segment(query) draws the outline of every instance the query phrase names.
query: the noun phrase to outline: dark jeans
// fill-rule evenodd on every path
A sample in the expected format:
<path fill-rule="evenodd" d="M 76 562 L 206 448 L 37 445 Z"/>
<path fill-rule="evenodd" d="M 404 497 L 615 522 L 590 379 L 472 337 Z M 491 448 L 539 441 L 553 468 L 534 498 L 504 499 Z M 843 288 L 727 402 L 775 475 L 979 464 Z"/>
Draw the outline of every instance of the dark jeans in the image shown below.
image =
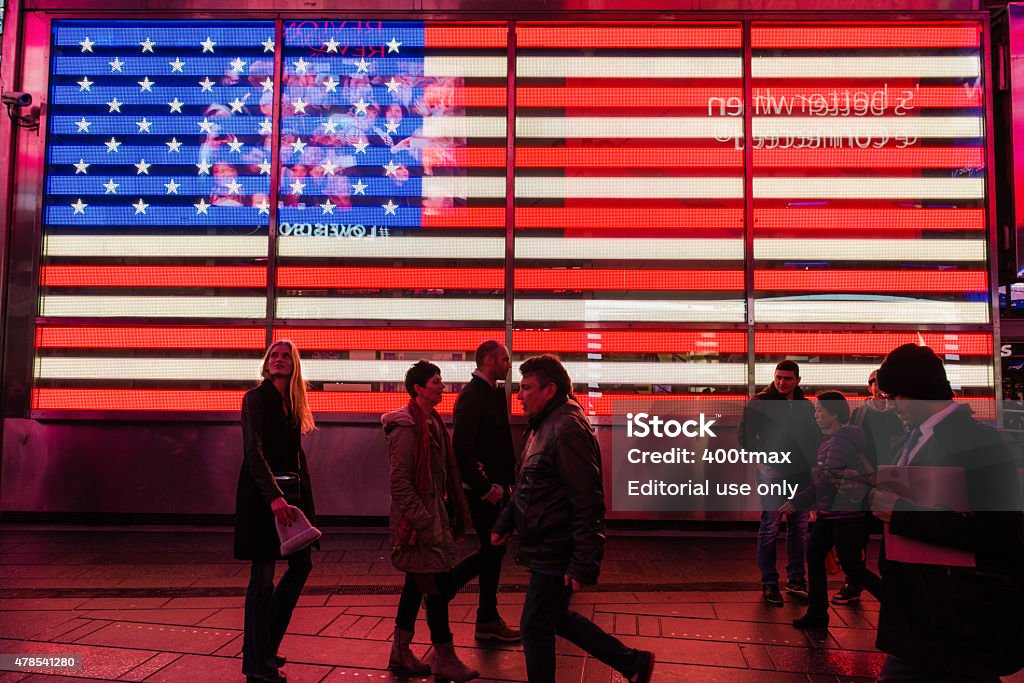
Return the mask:
<path fill-rule="evenodd" d="M 834 545 L 841 566 L 847 577 L 879 598 L 882 579 L 865 567 L 864 552 L 867 540 L 866 516 L 849 518 L 823 519 L 816 521 L 811 532 L 807 552 L 809 602 L 808 613 L 817 616 L 827 615 L 828 605 L 826 558 Z"/>
<path fill-rule="evenodd" d="M 555 635 L 561 636 L 589 654 L 615 669 L 628 678 L 636 673 L 638 651 L 627 646 L 569 607 L 573 589 L 564 584 L 564 577 L 532 572 L 524 603 L 520 627 L 529 683 L 556 683 Z"/>
<path fill-rule="evenodd" d="M 761 496 L 762 513 L 757 542 L 757 558 L 763 584 L 778 585 L 779 575 L 776 566 L 777 550 L 776 546 L 780 531 L 783 515 L 777 511 L 786 500 L 779 496 Z M 787 577 L 791 582 L 805 579 L 805 560 L 809 512 L 798 510 L 788 515 L 787 524 Z M 785 477 L 771 467 L 760 465 L 757 470 L 757 484 L 771 484 L 781 482 Z"/>
<path fill-rule="evenodd" d="M 461 588 L 473 578 L 481 574 L 485 556 L 481 551 L 467 557 L 450 571 L 430 574 L 416 574 L 407 572 L 399 602 L 395 621 L 396 627 L 413 632 L 421 601 L 425 595 L 426 617 L 432 644 L 445 643 L 452 640 L 452 634 L 449 627 L 448 604 Z M 427 584 L 437 590 L 426 590 Z M 487 534 L 488 544 L 490 530 Z M 497 582 L 495 578 L 495 592 Z"/>
<path fill-rule="evenodd" d="M 943 672 L 932 672 L 919 669 L 892 655 L 887 655 L 876 683 L 999 683 L 999 677 L 993 676 L 982 676 Z"/>
<path fill-rule="evenodd" d="M 287 557 L 288 567 L 275 589 L 273 581 L 275 574 L 275 560 L 253 561 L 245 600 L 242 668 L 244 674 L 260 676 L 271 675 L 277 672 L 274 657 L 282 640 L 305 582 L 312 569 L 311 550 L 307 548 Z"/>
<path fill-rule="evenodd" d="M 478 563 L 469 567 L 478 567 L 479 583 L 479 601 L 476 619 L 478 623 L 489 622 L 498 619 L 497 596 L 503 559 L 506 549 L 504 545 L 495 546 L 491 544 L 490 534 L 502 508 L 501 504 L 495 505 L 482 500 L 468 492 L 470 514 L 479 540 Z M 473 576 L 467 576 L 466 581 L 471 580 Z"/>

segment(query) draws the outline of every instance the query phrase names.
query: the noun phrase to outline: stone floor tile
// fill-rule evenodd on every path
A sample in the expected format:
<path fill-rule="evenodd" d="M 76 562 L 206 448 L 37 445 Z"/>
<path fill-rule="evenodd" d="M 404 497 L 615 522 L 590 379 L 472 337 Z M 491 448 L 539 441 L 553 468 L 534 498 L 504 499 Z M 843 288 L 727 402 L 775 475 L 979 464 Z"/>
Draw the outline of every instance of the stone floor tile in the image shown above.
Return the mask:
<path fill-rule="evenodd" d="M 344 613 L 336 617 L 333 621 L 320 631 L 318 635 L 328 637 L 344 637 L 347 631 L 355 625 L 362 617 L 357 614 L 352 614 Z"/>
<path fill-rule="evenodd" d="M 197 625 L 218 611 L 214 609 L 198 609 L 168 608 L 163 610 L 155 609 L 119 610 L 91 610 L 80 614 L 84 618 L 108 620 L 114 622 L 131 622 L 153 624 L 189 626 Z M 241 629 L 241 622 L 236 626 Z"/>
<path fill-rule="evenodd" d="M 791 624 L 793 620 L 803 615 L 807 609 L 805 604 L 788 601 L 783 607 L 779 607 L 760 602 L 751 604 L 747 603 L 715 604 L 714 611 L 717 617 L 723 620 Z"/>
<path fill-rule="evenodd" d="M 111 647 L 119 646 L 195 654 L 211 654 L 234 638 L 238 632 L 227 630 L 116 622 L 76 640 L 76 644 L 98 645 Z"/>
<path fill-rule="evenodd" d="M 0 642 L 0 652 L 46 656 L 55 656 L 73 654 L 80 655 L 82 659 L 82 670 L 73 673 L 73 677 L 83 677 L 115 680 L 158 653 L 155 651 L 117 647 L 91 647 L 77 644 L 73 646 L 61 643 L 29 642 L 5 640 Z M 49 672 L 39 671 L 45 673 L 64 676 L 70 672 L 54 671 Z"/>
<path fill-rule="evenodd" d="M 707 640 L 716 640 L 721 642 L 756 643 L 771 645 L 806 645 L 807 641 L 802 632 L 788 624 L 784 624 L 738 621 L 729 621 L 710 619 L 674 619 L 664 618 L 662 622 L 662 637 Z"/>
<path fill-rule="evenodd" d="M 675 617 L 688 617 L 712 619 L 716 616 L 714 608 L 711 604 L 699 603 L 671 603 L 615 604 L 599 603 L 595 605 L 596 612 L 622 613 L 639 614 L 652 616 Z"/>
<path fill-rule="evenodd" d="M 30 640 L 35 638 L 38 634 L 47 632 L 73 621 L 76 617 L 76 613 L 69 611 L 0 611 L 0 638 L 9 639 Z"/>
<path fill-rule="evenodd" d="M 765 646 L 759 644 L 747 643 L 740 645 L 740 649 L 749 669 L 774 671 L 774 664 Z"/>
<path fill-rule="evenodd" d="M 169 653 L 161 652 L 123 675 L 121 680 L 134 681 L 140 682 L 145 680 L 149 677 L 154 675 L 184 655 L 174 653 Z"/>
<path fill-rule="evenodd" d="M 243 643 L 243 636 L 240 632 L 235 638 L 214 652 L 213 654 L 217 656 L 232 657 L 239 657 L 241 654 Z"/>
<path fill-rule="evenodd" d="M 113 622 L 102 620 L 92 620 L 80 619 L 75 622 L 82 622 L 78 627 L 51 639 L 52 642 L 59 643 L 76 643 L 80 639 L 88 636 L 95 632 L 112 624 Z"/>
<path fill-rule="evenodd" d="M 85 598 L 15 598 L 13 599 L 0 599 L 0 610 L 5 611 L 17 611 L 21 610 L 30 611 L 35 611 L 56 610 L 61 611 L 78 609 L 86 600 Z"/>
<path fill-rule="evenodd" d="M 857 652 L 833 650 L 813 650 L 805 648 L 769 646 L 768 651 L 777 669 L 783 671 L 870 677 L 878 675 L 884 656 L 880 653 Z"/>
<path fill-rule="evenodd" d="M 368 641 L 347 638 L 329 639 L 318 637 L 287 634 L 284 639 L 280 649 L 289 659 L 289 668 L 294 663 L 301 663 L 334 666 L 365 667 L 367 662 L 380 662 L 385 666 L 390 652 L 391 643 L 386 641 Z"/>
<path fill-rule="evenodd" d="M 151 598 L 141 597 L 121 598 L 102 597 L 88 599 L 75 608 L 81 610 L 138 610 L 158 609 L 166 605 L 172 599 L 168 597 L 161 597 Z"/>
<path fill-rule="evenodd" d="M 233 607 L 244 607 L 244 595 L 237 596 L 201 597 L 185 597 L 173 598 L 164 606 L 168 608 L 212 608 L 210 609 Z"/>

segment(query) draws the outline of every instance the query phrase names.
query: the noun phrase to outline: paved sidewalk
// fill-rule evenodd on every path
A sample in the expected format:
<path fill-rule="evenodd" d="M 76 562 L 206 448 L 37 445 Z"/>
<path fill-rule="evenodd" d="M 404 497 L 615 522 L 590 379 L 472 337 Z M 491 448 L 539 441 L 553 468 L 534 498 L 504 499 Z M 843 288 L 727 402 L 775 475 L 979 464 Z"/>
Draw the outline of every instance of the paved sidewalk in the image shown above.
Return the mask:
<path fill-rule="evenodd" d="M 61 676 L 128 681 L 240 681 L 242 609 L 249 565 L 231 559 L 231 532 L 225 528 L 79 527 L 0 524 L 0 652 L 33 655 L 81 654 L 84 668 Z M 627 642 L 657 652 L 656 681 L 790 682 L 867 681 L 877 674 L 882 657 L 873 647 L 878 604 L 869 598 L 856 607 L 833 608 L 833 627 L 827 636 L 816 640 L 791 627 L 789 621 L 802 614 L 803 605 L 790 599 L 782 609 L 761 603 L 752 535 L 648 535 L 619 531 L 610 537 L 600 585 L 574 597 L 575 608 Z M 281 650 L 290 660 L 285 670 L 290 682 L 404 680 L 384 670 L 402 576 L 389 565 L 386 534 L 376 530 L 329 530 Z M 451 612 L 456 645 L 466 661 L 481 671 L 481 681 L 526 681 L 521 647 L 475 643 L 472 637 L 477 594 L 475 582 L 455 599 Z M 560 640 L 559 682 L 618 683 L 622 677 Z M 518 623 L 527 573 L 508 561 L 499 598 L 505 619 Z M 60 680 L 60 676 L 0 671 L 0 681 Z M 414 650 L 426 650 L 427 630 L 421 614 Z"/>

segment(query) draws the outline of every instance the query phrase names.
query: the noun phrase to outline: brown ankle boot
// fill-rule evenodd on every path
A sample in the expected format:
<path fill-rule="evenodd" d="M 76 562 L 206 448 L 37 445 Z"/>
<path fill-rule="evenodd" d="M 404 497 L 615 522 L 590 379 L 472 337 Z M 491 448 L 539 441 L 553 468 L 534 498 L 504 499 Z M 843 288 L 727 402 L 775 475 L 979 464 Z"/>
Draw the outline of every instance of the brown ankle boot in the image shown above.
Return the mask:
<path fill-rule="evenodd" d="M 409 648 L 413 638 L 413 632 L 402 629 L 396 627 L 389 659 L 388 668 L 390 670 L 419 675 L 429 673 L 431 667 L 418 659 Z"/>
<path fill-rule="evenodd" d="M 452 641 L 446 643 L 434 645 L 434 656 L 430 666 L 436 682 L 451 681 L 462 683 L 478 677 L 479 673 L 469 668 L 459 660 L 455 652 Z"/>

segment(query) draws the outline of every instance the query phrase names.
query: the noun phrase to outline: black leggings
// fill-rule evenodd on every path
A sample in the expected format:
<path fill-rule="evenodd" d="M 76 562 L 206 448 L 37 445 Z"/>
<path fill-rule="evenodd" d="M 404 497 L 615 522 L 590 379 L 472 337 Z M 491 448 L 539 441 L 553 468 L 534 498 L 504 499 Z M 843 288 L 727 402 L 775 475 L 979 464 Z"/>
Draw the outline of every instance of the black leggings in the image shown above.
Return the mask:
<path fill-rule="evenodd" d="M 832 548 L 836 548 L 842 569 L 851 580 L 866 589 L 878 598 L 881 590 L 881 578 L 866 568 L 864 554 L 867 538 L 866 526 L 867 520 L 866 515 L 848 518 L 822 519 L 816 521 L 811 532 L 807 550 L 809 602 L 808 613 L 819 616 L 826 615 L 828 608 L 826 558 Z"/>

